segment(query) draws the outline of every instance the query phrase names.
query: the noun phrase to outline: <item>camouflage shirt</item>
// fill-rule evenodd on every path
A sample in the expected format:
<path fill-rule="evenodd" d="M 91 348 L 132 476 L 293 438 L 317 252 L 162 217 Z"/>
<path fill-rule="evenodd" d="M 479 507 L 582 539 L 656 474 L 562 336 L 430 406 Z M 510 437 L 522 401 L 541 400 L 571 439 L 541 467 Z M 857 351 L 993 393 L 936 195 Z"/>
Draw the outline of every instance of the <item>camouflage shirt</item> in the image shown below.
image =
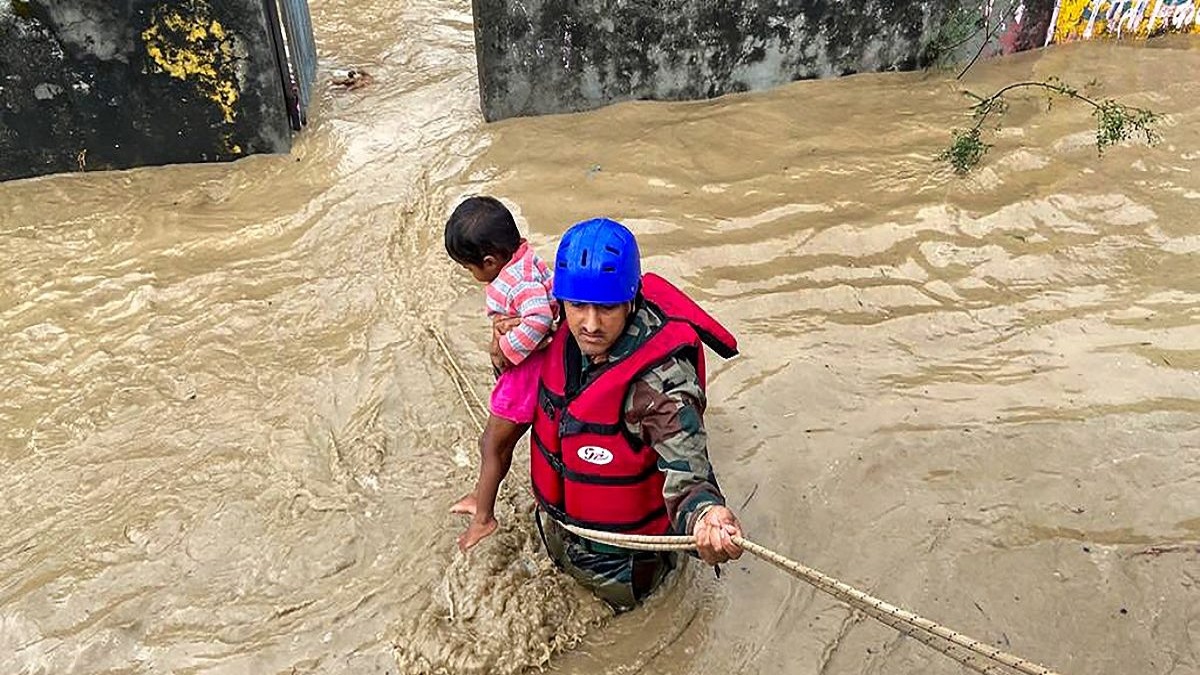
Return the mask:
<path fill-rule="evenodd" d="M 626 429 L 654 449 L 658 457 L 658 468 L 666 474 L 663 494 L 673 529 L 680 533 L 690 533 L 696 516 L 703 507 L 715 504 L 724 505 L 724 498 L 717 483 L 707 452 L 707 436 L 703 423 L 706 400 L 695 366 L 687 358 L 675 357 L 644 373 L 629 389 L 623 406 Z M 623 335 L 616 340 L 608 356 L 609 363 L 626 357 L 647 340 L 654 330 L 665 322 L 664 317 L 640 302 Z M 583 383 L 588 383 L 597 367 L 583 358 Z"/>

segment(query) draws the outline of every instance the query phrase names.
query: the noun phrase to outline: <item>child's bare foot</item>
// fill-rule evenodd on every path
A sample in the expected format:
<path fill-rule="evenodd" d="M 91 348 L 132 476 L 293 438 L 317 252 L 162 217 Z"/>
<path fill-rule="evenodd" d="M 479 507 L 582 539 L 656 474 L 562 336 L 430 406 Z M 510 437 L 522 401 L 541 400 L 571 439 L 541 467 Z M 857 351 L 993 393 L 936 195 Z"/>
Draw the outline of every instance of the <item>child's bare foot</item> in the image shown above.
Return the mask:
<path fill-rule="evenodd" d="M 497 521 L 492 517 L 487 520 L 482 522 L 474 518 L 467 529 L 458 538 L 457 542 L 461 551 L 466 552 L 480 542 L 480 541 L 494 533 L 498 527 Z"/>
<path fill-rule="evenodd" d="M 474 491 L 462 498 L 450 507 L 450 512 L 456 514 L 475 515 L 477 508 L 477 502 Z"/>

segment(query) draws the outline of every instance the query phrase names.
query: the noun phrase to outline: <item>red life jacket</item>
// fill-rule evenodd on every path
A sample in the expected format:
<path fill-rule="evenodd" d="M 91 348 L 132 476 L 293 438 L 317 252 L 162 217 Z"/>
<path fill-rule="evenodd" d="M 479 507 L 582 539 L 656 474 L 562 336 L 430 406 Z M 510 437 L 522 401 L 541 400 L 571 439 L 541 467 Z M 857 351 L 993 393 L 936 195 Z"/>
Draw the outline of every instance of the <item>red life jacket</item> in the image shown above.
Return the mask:
<path fill-rule="evenodd" d="M 580 373 L 582 358 L 564 322 L 553 339 L 542 372 L 532 434 L 531 469 L 533 491 L 541 507 L 560 521 L 588 528 L 639 534 L 662 534 L 670 530 L 663 493 L 665 474 L 657 468 L 657 453 L 626 431 L 623 406 L 629 389 L 640 376 L 674 356 L 685 356 L 696 368 L 702 389 L 705 385 L 704 343 L 725 359 L 737 354 L 737 343 L 732 334 L 676 287 L 656 275 L 646 273 L 641 281 L 644 301 L 663 316 L 666 322 L 629 355 L 602 367 L 600 373 L 578 391 L 567 392 L 567 372 Z"/>

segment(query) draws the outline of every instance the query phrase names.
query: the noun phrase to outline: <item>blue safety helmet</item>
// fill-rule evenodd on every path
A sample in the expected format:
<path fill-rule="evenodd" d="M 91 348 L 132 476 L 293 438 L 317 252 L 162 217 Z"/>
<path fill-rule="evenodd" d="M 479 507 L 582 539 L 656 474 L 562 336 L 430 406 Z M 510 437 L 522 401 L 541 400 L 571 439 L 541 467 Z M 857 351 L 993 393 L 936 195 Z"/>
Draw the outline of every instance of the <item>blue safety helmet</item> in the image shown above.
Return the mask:
<path fill-rule="evenodd" d="M 577 223 L 564 234 L 557 250 L 553 284 L 554 296 L 560 300 L 580 303 L 612 305 L 630 301 L 636 297 L 641 281 L 640 254 L 634 235 L 620 223 L 606 218 L 597 218 Z"/>

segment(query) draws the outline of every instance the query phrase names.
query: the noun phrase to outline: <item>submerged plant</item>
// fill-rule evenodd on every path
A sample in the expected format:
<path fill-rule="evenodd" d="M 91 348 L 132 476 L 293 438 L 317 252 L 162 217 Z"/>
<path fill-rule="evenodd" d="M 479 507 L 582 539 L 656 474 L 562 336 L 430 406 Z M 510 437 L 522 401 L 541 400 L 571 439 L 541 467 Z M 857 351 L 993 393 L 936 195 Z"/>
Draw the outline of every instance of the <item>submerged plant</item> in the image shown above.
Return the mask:
<path fill-rule="evenodd" d="M 953 129 L 951 145 L 936 156 L 937 161 L 946 162 L 960 175 L 966 174 L 978 164 L 991 146 L 982 140 L 982 129 L 990 115 L 1003 114 L 1008 105 L 1004 95 L 1015 90 L 1026 88 L 1043 89 L 1047 94 L 1047 108 L 1052 107 L 1055 97 L 1079 101 L 1091 106 L 1096 123 L 1096 143 L 1098 154 L 1102 156 L 1105 149 L 1135 137 L 1141 137 L 1151 146 L 1162 138 L 1155 127 L 1161 120 L 1161 115 L 1150 110 L 1126 105 L 1111 99 L 1096 100 L 1082 93 L 1077 89 L 1053 77 L 1043 81 L 1025 81 L 1009 84 L 987 97 L 981 97 L 970 92 L 965 92 L 977 101 L 973 106 L 974 124 L 968 130 Z"/>
<path fill-rule="evenodd" d="M 953 140 L 950 146 L 937 156 L 937 160 L 949 163 L 958 174 L 964 174 L 980 162 L 983 156 L 992 146 L 982 141 L 980 128 L 976 127 L 965 131 L 957 129 L 953 130 Z"/>

